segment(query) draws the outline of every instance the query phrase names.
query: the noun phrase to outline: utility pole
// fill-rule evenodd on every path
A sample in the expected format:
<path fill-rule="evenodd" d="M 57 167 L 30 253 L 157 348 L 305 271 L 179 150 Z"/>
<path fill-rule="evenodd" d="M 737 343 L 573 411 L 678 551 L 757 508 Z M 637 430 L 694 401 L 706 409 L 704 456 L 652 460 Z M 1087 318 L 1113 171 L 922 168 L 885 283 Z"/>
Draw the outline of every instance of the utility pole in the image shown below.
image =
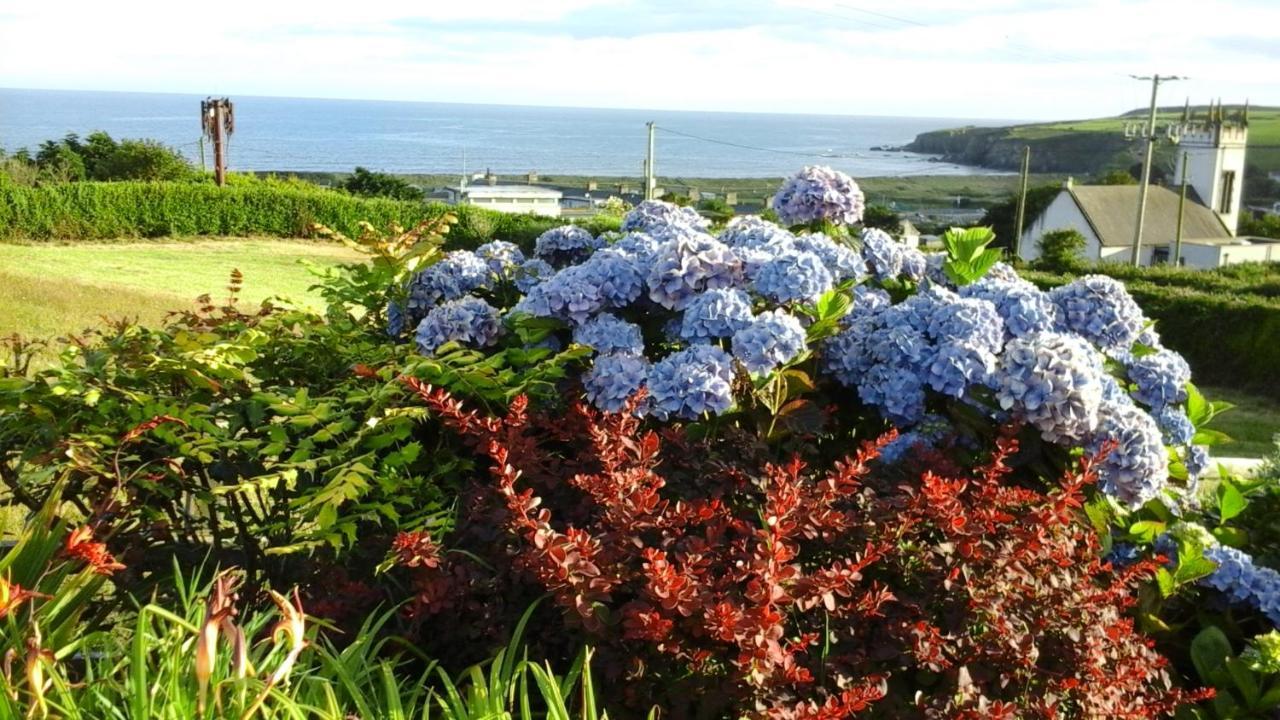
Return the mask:
<path fill-rule="evenodd" d="M 1186 79 L 1178 76 L 1162 76 L 1157 74 L 1150 76 L 1130 76 L 1135 79 L 1144 81 L 1151 80 L 1152 90 L 1148 123 L 1145 134 L 1146 146 L 1139 195 L 1136 224 L 1130 262 L 1135 266 L 1140 266 L 1142 236 L 1145 214 L 1145 206 L 1150 180 L 1150 173 L 1156 139 L 1155 134 L 1158 89 L 1162 82 Z"/>
<path fill-rule="evenodd" d="M 1015 259 L 1021 259 L 1021 249 L 1024 223 L 1025 219 L 1025 205 L 1028 188 L 1028 183 L 1030 156 L 1030 146 L 1024 146 L 1024 150 L 1021 171 L 1020 190 L 1015 222 L 1016 232 L 1012 245 Z"/>
<path fill-rule="evenodd" d="M 656 188 L 655 175 L 655 123 L 651 121 L 647 123 L 648 133 L 648 148 L 647 157 L 645 165 L 645 183 L 644 196 L 645 200 L 654 200 L 654 189 Z"/>
<path fill-rule="evenodd" d="M 199 147 L 201 167 L 202 175 L 207 171 L 205 153 L 205 148 L 204 137 L 203 134 L 199 139 Z"/>
<path fill-rule="evenodd" d="M 1181 170 L 1181 183 L 1173 258 L 1172 259 L 1174 266 L 1177 267 L 1181 265 L 1181 252 L 1183 233 L 1184 213 L 1188 184 L 1188 154 L 1185 150 L 1182 155 Z"/>
<path fill-rule="evenodd" d="M 201 104 L 202 128 L 204 136 L 211 137 L 213 145 L 215 181 L 219 187 L 225 185 L 227 139 L 234 131 L 234 114 L 233 105 L 229 99 L 225 98 L 206 98 Z"/>

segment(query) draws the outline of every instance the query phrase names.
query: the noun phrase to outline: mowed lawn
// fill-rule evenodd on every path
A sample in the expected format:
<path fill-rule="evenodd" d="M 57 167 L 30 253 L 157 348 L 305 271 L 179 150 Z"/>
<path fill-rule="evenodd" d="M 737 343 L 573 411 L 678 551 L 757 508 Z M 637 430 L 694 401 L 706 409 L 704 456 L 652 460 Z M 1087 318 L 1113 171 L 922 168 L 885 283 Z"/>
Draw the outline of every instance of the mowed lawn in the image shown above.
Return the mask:
<path fill-rule="evenodd" d="M 1221 456 L 1250 457 L 1265 457 L 1277 451 L 1275 439 L 1280 433 L 1280 401 L 1257 394 L 1217 387 L 1200 388 L 1209 400 L 1228 402 L 1234 404 L 1234 408 L 1215 417 L 1210 426 L 1232 437 L 1232 442 L 1213 448 L 1212 453 Z"/>
<path fill-rule="evenodd" d="M 135 318 L 144 323 L 154 323 L 170 311 L 193 308 L 193 299 L 208 292 L 216 302 L 225 299 L 231 270 L 238 269 L 245 275 L 241 301 L 255 305 L 269 297 L 280 296 L 302 304 L 319 306 L 319 297 L 307 289 L 316 281 L 302 264 L 303 259 L 322 266 L 357 260 L 360 255 L 338 244 L 271 239 L 232 239 L 212 241 L 61 245 L 0 245 L 0 338 L 15 333 L 34 338 L 56 337 L 100 324 L 103 318 Z"/>

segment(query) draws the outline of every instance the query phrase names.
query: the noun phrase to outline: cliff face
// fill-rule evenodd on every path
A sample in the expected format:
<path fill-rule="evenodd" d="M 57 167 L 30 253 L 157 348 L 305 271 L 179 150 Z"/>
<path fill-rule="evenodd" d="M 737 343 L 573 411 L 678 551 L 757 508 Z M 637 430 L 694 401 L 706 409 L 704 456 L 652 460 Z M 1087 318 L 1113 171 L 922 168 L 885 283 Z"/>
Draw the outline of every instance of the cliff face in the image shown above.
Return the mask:
<path fill-rule="evenodd" d="M 1094 174 L 1116 167 L 1127 167 L 1140 159 L 1137 151 L 1141 144 L 1126 140 L 1122 133 L 1106 132 L 1065 132 L 1037 137 L 1019 137 L 1014 134 L 1015 128 L 982 128 L 969 127 L 923 133 L 903 149 L 914 152 L 939 155 L 948 162 L 1006 170 L 1020 170 L 1024 146 L 1031 146 L 1031 171 L 1037 173 L 1065 173 Z"/>

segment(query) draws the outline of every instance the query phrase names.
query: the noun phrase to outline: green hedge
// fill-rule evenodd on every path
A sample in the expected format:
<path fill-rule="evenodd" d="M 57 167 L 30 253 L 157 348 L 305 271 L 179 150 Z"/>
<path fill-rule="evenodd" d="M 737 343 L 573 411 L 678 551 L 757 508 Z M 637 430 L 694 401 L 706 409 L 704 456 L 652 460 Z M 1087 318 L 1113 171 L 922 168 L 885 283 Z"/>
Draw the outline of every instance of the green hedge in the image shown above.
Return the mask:
<path fill-rule="evenodd" d="M 0 184 L 0 239 L 49 240 L 102 240 L 175 236 L 248 236 L 304 237 L 310 224 L 317 222 L 351 236 L 358 234 L 361 220 L 382 228 L 392 221 L 407 227 L 450 210 L 443 204 L 357 197 L 295 181 L 242 180 L 222 188 L 203 182 L 78 182 L 31 187 Z M 455 208 L 461 219 L 451 239 L 457 247 L 471 247 L 496 237 L 530 247 L 537 235 L 565 220 L 524 215 L 502 214 L 470 207 Z M 597 218 L 585 223 L 594 232 L 617 228 L 617 219 Z"/>
<path fill-rule="evenodd" d="M 1197 383 L 1251 390 L 1280 399 L 1280 298 L 1264 291 L 1275 287 L 1275 278 L 1258 283 L 1263 292 L 1209 291 L 1169 283 L 1170 277 L 1195 272 L 1198 278 L 1187 282 L 1209 288 L 1235 277 L 1263 278 L 1279 266 L 1248 268 L 1223 271 L 1144 271 L 1131 268 L 1120 270 L 1093 268 L 1111 275 L 1132 275 L 1125 282 L 1127 288 L 1149 317 L 1156 321 L 1156 327 L 1165 345 L 1181 353 L 1188 360 Z M 1026 277 L 1044 289 L 1070 282 L 1075 276 L 1028 271 Z"/>

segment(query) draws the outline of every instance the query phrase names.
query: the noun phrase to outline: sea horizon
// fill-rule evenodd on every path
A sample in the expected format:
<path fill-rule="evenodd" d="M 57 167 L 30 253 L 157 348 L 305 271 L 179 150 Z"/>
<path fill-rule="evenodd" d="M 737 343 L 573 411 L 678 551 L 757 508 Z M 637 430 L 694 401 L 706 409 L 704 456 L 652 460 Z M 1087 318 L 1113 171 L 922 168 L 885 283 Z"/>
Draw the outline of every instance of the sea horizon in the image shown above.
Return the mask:
<path fill-rule="evenodd" d="M 380 171 L 408 174 L 457 174 L 488 170 L 502 174 L 537 173 L 588 176 L 639 176 L 647 144 L 646 122 L 656 121 L 658 177 L 772 177 L 786 175 L 807 164 L 828 164 L 857 176 L 1001 174 L 991 170 L 934 161 L 931 156 L 874 149 L 906 145 L 920 132 L 966 126 L 1001 126 L 1018 121 L 966 118 L 574 107 L 405 100 L 375 100 L 238 95 L 231 98 L 236 105 L 236 131 L 230 142 L 230 169 L 260 172 L 349 172 L 357 165 Z M 207 96 L 190 93 L 0 88 L 0 148 L 12 152 L 73 133 L 83 136 L 101 129 L 116 138 L 150 138 L 174 147 L 199 166 L 200 160 L 199 100 Z"/>

